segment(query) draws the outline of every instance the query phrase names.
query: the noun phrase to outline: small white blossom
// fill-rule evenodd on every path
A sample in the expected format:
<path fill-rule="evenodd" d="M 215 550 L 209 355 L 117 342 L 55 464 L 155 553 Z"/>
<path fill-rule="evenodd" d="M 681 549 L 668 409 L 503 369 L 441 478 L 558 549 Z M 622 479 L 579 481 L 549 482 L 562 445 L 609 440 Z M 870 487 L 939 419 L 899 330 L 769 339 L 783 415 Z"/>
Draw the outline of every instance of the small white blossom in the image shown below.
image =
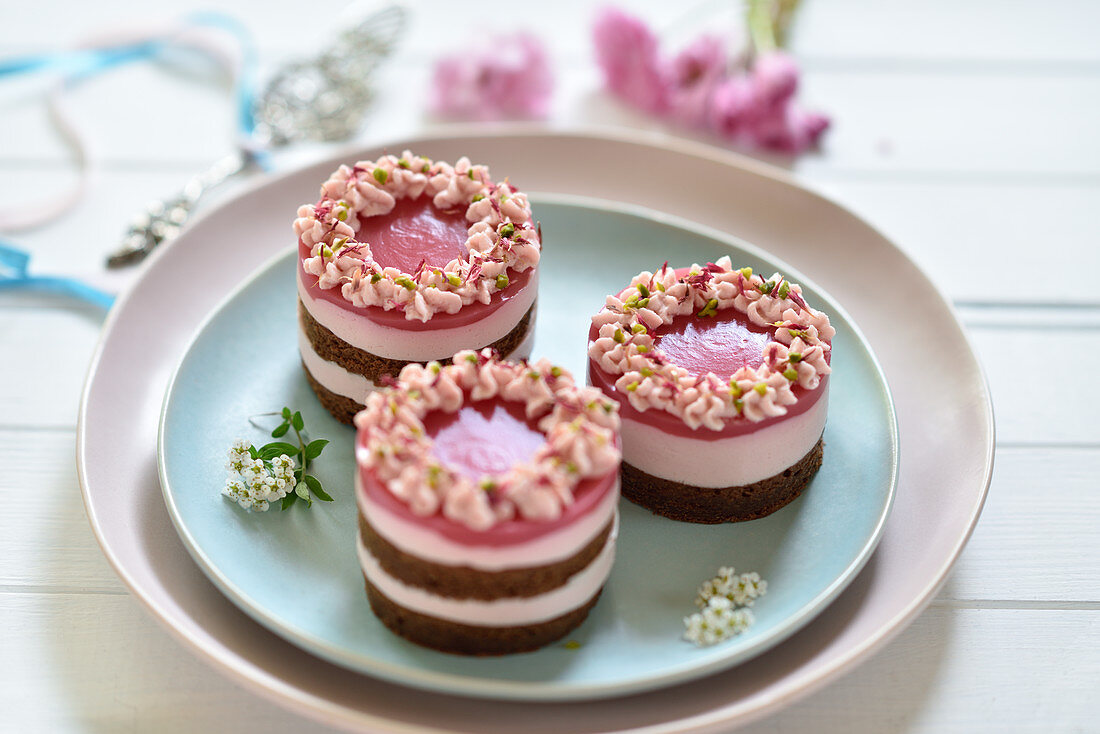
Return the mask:
<path fill-rule="evenodd" d="M 226 467 L 229 473 L 222 494 L 235 501 L 243 508 L 258 512 L 268 511 L 271 503 L 281 501 L 293 486 L 294 462 L 292 458 L 284 454 L 272 460 L 270 470 L 262 459 L 252 459 L 248 451 L 248 444 L 239 438 L 228 452 L 229 458 Z"/>
<path fill-rule="evenodd" d="M 327 502 L 332 501 L 315 477 L 305 476 L 303 467 L 296 470 L 296 456 L 303 448 L 276 442 L 267 444 L 258 449 L 245 439 L 238 438 L 228 447 L 226 464 L 227 476 L 221 493 L 245 509 L 257 512 L 267 511 L 275 502 L 287 507 L 299 498 L 291 493 L 299 486 L 302 490 L 302 496 L 307 505 L 313 505 L 307 486 L 320 499 Z M 300 443 L 304 432 L 304 423 L 301 414 L 284 407 L 281 412 L 263 415 L 282 415 L 283 422 L 271 432 L 276 438 L 284 434 L 293 426 Z M 314 441 L 311 459 L 315 458 L 328 441 Z M 271 456 L 280 445 L 292 449 L 292 453 Z M 299 484 L 299 476 L 310 481 L 306 484 Z"/>
<path fill-rule="evenodd" d="M 735 608 L 730 600 L 722 596 L 715 596 L 709 600 L 703 610 L 684 618 L 685 629 L 684 638 L 700 647 L 714 644 L 738 635 L 745 631 L 755 621 L 752 612 L 744 608 Z"/>
<path fill-rule="evenodd" d="M 699 587 L 695 602 L 701 611 L 684 618 L 685 629 L 684 638 L 698 646 L 712 645 L 740 634 L 754 622 L 754 616 L 748 607 L 767 592 L 767 582 L 761 579 L 758 573 L 752 572 L 738 575 L 733 567 L 721 567 L 715 577 L 706 581 Z"/>
<path fill-rule="evenodd" d="M 293 458 L 285 454 L 283 454 L 271 460 L 273 475 L 277 481 L 283 483 L 279 486 L 284 486 L 293 481 L 295 463 Z"/>
<path fill-rule="evenodd" d="M 237 476 L 231 476 L 227 481 L 223 490 L 223 494 L 235 500 L 240 497 L 246 495 L 246 487 L 243 481 Z"/>
<path fill-rule="evenodd" d="M 248 487 L 250 494 L 259 494 L 265 492 L 265 486 L 264 481 L 267 475 L 266 476 L 266 470 L 262 473 L 251 472 L 250 477 L 246 478 L 246 483 Z"/>
<path fill-rule="evenodd" d="M 697 607 L 704 608 L 712 597 L 725 597 L 738 606 L 752 606 L 756 599 L 764 595 L 767 590 L 767 582 L 761 579 L 758 573 L 754 572 L 737 575 L 733 567 L 722 567 L 714 578 L 705 582 L 700 586 L 695 602 Z"/>
<path fill-rule="evenodd" d="M 281 454 L 272 460 L 272 466 L 277 471 L 293 470 L 295 462 L 293 458 L 285 454 Z"/>
<path fill-rule="evenodd" d="M 245 468 L 246 462 L 250 462 L 249 444 L 242 439 L 236 439 L 227 453 L 228 460 L 226 464 L 227 471 L 239 473 Z"/>

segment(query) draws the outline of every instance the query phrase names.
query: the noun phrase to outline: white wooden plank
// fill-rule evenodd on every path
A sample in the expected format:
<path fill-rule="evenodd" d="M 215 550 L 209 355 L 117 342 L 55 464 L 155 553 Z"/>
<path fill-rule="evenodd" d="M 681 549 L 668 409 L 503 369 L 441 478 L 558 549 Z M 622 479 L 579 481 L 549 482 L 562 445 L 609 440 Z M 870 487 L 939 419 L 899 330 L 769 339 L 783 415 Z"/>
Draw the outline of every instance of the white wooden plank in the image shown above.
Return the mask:
<path fill-rule="evenodd" d="M 1100 303 L 1093 274 L 1100 272 L 1100 247 L 1096 247 L 1096 212 L 1100 211 L 1100 185 L 1038 185 L 990 182 L 985 184 L 937 180 L 910 182 L 894 180 L 857 181 L 825 176 L 810 179 L 879 228 L 930 274 L 950 298 L 971 301 L 1051 302 L 1057 300 Z M 1036 272 L 1056 274 L 1057 288 L 1044 285 L 1050 278 L 1036 278 Z"/>
<path fill-rule="evenodd" d="M 828 111 L 835 123 L 824 139 L 822 157 L 806 156 L 797 161 L 796 170 L 812 175 L 835 168 L 874 171 L 940 172 L 961 175 L 973 171 L 1026 178 L 1041 174 L 1068 176 L 1095 175 L 1100 169 L 1100 142 L 1091 133 L 1100 110 L 1100 76 L 1033 76 L 987 77 L 962 73 L 947 75 L 877 72 L 870 69 L 858 74 L 812 72 L 805 74 L 805 104 Z"/>
<path fill-rule="evenodd" d="M 200 168 L 183 165 L 177 170 L 155 171 L 97 171 L 86 195 L 69 213 L 53 222 L 33 229 L 4 236 L 6 240 L 30 253 L 32 257 L 30 268 L 31 274 L 77 278 L 111 293 L 120 293 L 141 271 L 136 266 L 111 271 L 105 267 L 105 256 L 118 248 L 131 222 L 152 200 L 174 196 Z M 28 202 L 35 192 L 48 187 L 50 182 L 70 180 L 71 174 L 63 163 L 39 166 L 18 166 L 0 170 L 0 201 L 7 205 Z M 38 297 L 24 292 L 0 292 L 0 306 L 68 306 L 73 302 L 48 296 Z M 211 191 L 199 206 L 208 207 L 233 194 L 251 181 L 250 175 L 230 181 Z M 291 243 L 291 213 L 286 215 L 288 237 L 287 244 Z"/>
<path fill-rule="evenodd" d="M 1026 602 L 1068 602 L 1100 604 L 1100 536 L 1094 531 L 1100 522 L 1100 495 L 1096 491 L 1096 467 L 1100 461 L 1100 448 L 1003 448 L 998 451 L 990 492 L 977 528 L 938 599 L 947 600 Z"/>
<path fill-rule="evenodd" d="M 869 69 L 860 73 L 807 71 L 804 84 L 805 103 L 832 114 L 835 124 L 826 137 L 822 153 L 799 158 L 795 169 L 811 177 L 841 171 L 970 175 L 1054 178 L 1093 182 L 1100 170 L 1100 141 L 1091 133 L 1100 110 L 1100 75 L 1065 75 L 989 77 L 978 74 L 885 73 Z M 127 67 L 80 87 L 72 96 L 72 111 L 87 123 L 103 161 L 115 164 L 144 162 L 207 164 L 226 152 L 233 141 L 232 105 L 225 90 L 143 66 Z M 360 140 L 376 140 L 404 136 L 434 120 L 426 114 L 429 96 L 427 59 L 418 64 L 386 67 L 379 77 L 378 102 L 367 115 Z M 653 127 L 719 145 L 726 144 L 715 137 L 659 125 L 606 98 L 594 67 L 563 67 L 552 119 L 555 125 L 623 125 Z M 44 111 L 25 95 L 15 100 L 0 87 L 0 107 L 11 130 L 0 143 L 0 161 L 55 162 L 67 160 L 67 151 L 44 122 Z"/>
<path fill-rule="evenodd" d="M 925 0 L 916 4 L 907 0 L 834 0 L 801 3 L 791 43 L 799 53 L 811 57 L 880 60 L 910 59 L 937 62 L 975 62 L 1003 60 L 1094 64 L 1100 57 L 1093 30 L 1100 19 L 1100 6 L 1086 0 L 1059 0 L 1038 5 L 1026 0 L 981 0 L 962 3 L 952 0 Z"/>
<path fill-rule="evenodd" d="M 1100 60 L 1100 51 L 1091 30 L 1100 23 L 1100 8 L 1086 0 L 1051 0 L 1039 8 L 1023 0 L 974 0 L 965 4 L 946 0 L 865 2 L 858 0 L 802 3 L 792 37 L 792 44 L 800 54 L 818 59 L 910 59 L 921 61 L 948 59 L 956 62 L 1021 61 L 1087 64 Z M 583 0 L 563 0 L 550 5 L 526 4 L 521 15 L 505 0 L 486 0 L 474 5 L 431 0 L 416 3 L 416 37 L 446 39 L 483 29 L 524 27 L 544 32 L 564 52 L 572 56 L 589 51 L 589 28 L 596 6 Z M 52 0 L 41 3 L 6 6 L 0 30 L 0 47 L 16 50 L 61 46 L 105 26 L 104 14 L 89 4 Z M 258 0 L 227 0 L 218 7 L 246 21 L 261 45 L 273 48 L 292 48 L 303 43 L 302 18 L 309 7 L 302 3 L 265 3 Z M 654 0 L 621 0 L 615 4 L 641 16 L 676 39 L 673 29 L 724 30 L 727 26 L 717 24 L 728 4 L 715 0 L 675 3 Z M 155 10 L 138 0 L 113 0 L 112 17 L 127 19 L 128 24 L 175 18 L 204 5 L 192 0 L 174 0 L 158 3 Z"/>
<path fill-rule="evenodd" d="M 51 591 L 125 593 L 125 588 L 107 562 L 93 536 L 81 502 L 75 467 L 75 434 L 70 431 L 22 431 L 0 430 L 0 464 L 9 468 L 0 474 L 0 494 L 4 499 L 5 510 L 0 515 L 0 582 L 0 589 L 24 588 Z"/>
<path fill-rule="evenodd" d="M 590 50 L 590 26 L 598 7 L 585 0 L 560 0 L 552 5 L 525 4 L 520 11 L 506 0 L 483 0 L 476 4 L 453 3 L 446 0 L 415 0 L 409 3 L 410 22 L 403 44 L 405 50 L 420 56 L 442 52 L 486 35 L 505 33 L 521 29 L 544 34 L 549 45 L 570 57 Z M 339 28 L 338 16 L 345 6 L 335 5 L 327 9 L 322 23 L 314 7 L 304 2 L 266 3 L 261 0 L 225 0 L 217 9 L 245 21 L 257 45 L 266 52 L 285 50 L 301 56 L 310 55 L 315 47 L 331 37 Z M 0 45 L 15 50 L 38 48 L 64 48 L 91 33 L 113 28 L 101 14 L 81 3 L 52 0 L 42 4 L 63 7 L 65 13 L 56 15 L 57 21 L 47 26 L 38 22 L 44 12 L 41 5 L 34 8 L 5 8 L 6 20 L 11 20 L 0 31 Z M 112 0 L 118 16 L 130 19 L 127 27 L 169 22 L 210 6 L 194 0 L 164 0 L 153 8 L 139 0 Z M 617 4 L 641 16 L 656 28 L 668 28 L 686 13 L 715 3 L 702 0 L 674 4 L 652 0 L 628 0 Z"/>
<path fill-rule="evenodd" d="M 881 732 L 934 733 L 1088 731 L 1094 728 L 1100 708 L 1095 696 L 1095 683 L 1100 677 L 1100 611 L 1064 612 L 1003 610 L 952 610 L 933 607 L 869 662 L 842 679 L 779 714 L 741 730 L 747 734 L 769 734 L 810 731 L 820 734 L 849 734 L 853 732 Z"/>
<path fill-rule="evenodd" d="M 1100 613 L 1003 610 L 958 610 L 933 607 L 878 655 L 851 674 L 791 708 L 748 728 L 747 732 L 859 732 L 1086 731 L 1099 713 L 1092 690 L 1100 672 Z M 226 731 L 257 732 L 323 731 L 228 682 L 171 641 L 129 597 L 8 594 L 0 596 L 0 649 L 5 649 L 5 665 L 0 668 L 0 709 L 12 731 L 79 732 L 90 726 L 105 731 L 162 732 Z"/>
<path fill-rule="evenodd" d="M 213 161 L 230 150 L 234 140 L 234 107 L 228 85 L 172 73 L 144 63 L 124 66 L 85 82 L 68 93 L 66 105 L 91 144 L 93 156 L 98 159 L 136 161 L 151 160 L 161 151 L 161 160 L 183 160 L 197 164 Z M 69 161 L 70 151 L 51 125 L 43 93 L 48 88 L 47 79 L 33 85 L 29 82 L 0 86 L 0 105 L 6 130 L 0 149 L 3 159 Z"/>
<path fill-rule="evenodd" d="M 74 427 L 84 375 L 99 334 L 102 316 L 98 311 L 88 309 L 74 310 L 56 309 L 9 308 L 0 310 L 0 341 L 4 357 L 0 371 L 0 380 L 7 388 L 0 391 L 0 426 Z"/>
<path fill-rule="evenodd" d="M 1054 309 L 1045 329 L 973 328 L 970 332 L 990 385 L 997 426 L 998 444 L 1043 443 L 1100 444 L 1100 391 L 1086 387 L 1091 365 L 1100 360 L 1100 342 L 1097 329 L 1064 328 L 1059 322 Z"/>
<path fill-rule="evenodd" d="M 281 732 L 328 731 L 303 720 L 238 687 L 178 646 L 130 596 L 47 594 L 0 594 L 0 646 L 5 664 L 0 667 L 0 708 L 4 731 L 75 732 L 79 731 L 192 733 L 202 731 Z"/>

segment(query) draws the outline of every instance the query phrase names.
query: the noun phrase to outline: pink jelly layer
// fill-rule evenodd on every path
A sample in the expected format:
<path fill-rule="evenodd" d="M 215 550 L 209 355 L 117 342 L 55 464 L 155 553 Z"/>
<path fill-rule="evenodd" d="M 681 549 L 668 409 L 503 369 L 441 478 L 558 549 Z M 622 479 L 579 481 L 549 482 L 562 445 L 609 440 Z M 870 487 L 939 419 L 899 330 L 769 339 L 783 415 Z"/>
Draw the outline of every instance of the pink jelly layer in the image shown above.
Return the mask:
<path fill-rule="evenodd" d="M 436 209 L 428 197 L 423 196 L 415 199 L 402 198 L 397 200 L 394 209 L 386 215 L 360 218 L 356 239 L 370 244 L 373 257 L 382 267 L 395 267 L 407 273 L 414 273 L 422 262 L 439 267 L 456 258 L 464 258 L 467 252 L 465 245 L 469 225 L 466 220 L 464 210 L 443 211 Z"/>
<path fill-rule="evenodd" d="M 416 523 L 435 532 L 453 542 L 474 546 L 504 547 L 525 543 L 563 529 L 598 508 L 601 502 L 616 485 L 618 474 L 617 469 L 602 477 L 581 480 L 573 490 L 574 502 L 565 508 L 559 518 L 549 521 L 514 519 L 498 523 L 486 531 L 478 531 L 448 519 L 440 513 L 425 517 L 414 514 L 408 506 L 392 494 L 369 468 L 359 467 L 362 490 L 371 501 L 407 521 Z M 436 414 L 430 414 L 425 421 L 426 427 L 448 425 L 445 413 L 437 419 Z M 506 434 L 487 437 L 498 446 L 510 444 L 513 436 Z M 501 399 L 482 401 L 490 406 L 505 404 Z M 357 437 L 357 447 L 363 445 L 362 439 Z M 505 413 L 515 419 L 510 410 Z"/>
<path fill-rule="evenodd" d="M 433 265 L 442 266 L 456 257 L 466 258 L 467 224 L 464 216 L 436 210 L 425 196 L 414 200 L 400 199 L 391 214 L 360 219 L 363 226 L 356 236 L 356 240 L 370 243 L 374 254 L 374 240 L 394 223 L 395 233 L 381 235 L 381 246 L 375 258 L 382 264 L 402 268 L 404 272 L 413 273 L 423 258 Z M 520 294 L 528 284 L 534 267 L 521 272 L 508 271 L 510 283 L 507 289 L 493 293 L 488 304 L 477 302 L 465 305 L 455 314 L 435 313 L 426 323 L 416 319 L 407 319 L 401 309 L 386 310 L 379 306 L 357 307 L 343 297 L 340 288 L 322 289 L 317 286 L 317 278 L 303 273 L 306 290 L 313 298 L 327 301 L 345 310 L 368 318 L 380 325 L 412 331 L 421 331 L 462 327 L 478 322 Z M 457 247 L 452 247 L 457 226 L 455 216 L 462 220 L 461 238 Z M 310 250 L 299 238 L 299 259 L 304 260 L 311 256 Z M 426 226 L 432 237 L 416 237 L 416 227 Z M 404 268 L 399 262 L 412 263 Z"/>
<path fill-rule="evenodd" d="M 692 316 L 681 317 L 653 332 L 656 346 L 674 363 L 696 376 L 702 376 L 710 371 L 726 381 L 743 366 L 756 366 L 762 362 L 765 345 L 774 340 L 772 330 L 749 323 L 737 309 L 729 308 L 718 312 L 714 317 L 700 318 Z"/>
<path fill-rule="evenodd" d="M 438 411 L 428 415 L 424 422 L 427 435 L 433 439 L 433 452 L 443 466 L 476 481 L 483 476 L 500 476 L 516 464 L 531 461 L 537 450 L 545 444 L 545 436 L 525 415 L 523 405 L 515 401 L 503 402 L 485 400 L 465 405 L 454 413 Z M 496 440 L 505 435 L 508 441 Z"/>

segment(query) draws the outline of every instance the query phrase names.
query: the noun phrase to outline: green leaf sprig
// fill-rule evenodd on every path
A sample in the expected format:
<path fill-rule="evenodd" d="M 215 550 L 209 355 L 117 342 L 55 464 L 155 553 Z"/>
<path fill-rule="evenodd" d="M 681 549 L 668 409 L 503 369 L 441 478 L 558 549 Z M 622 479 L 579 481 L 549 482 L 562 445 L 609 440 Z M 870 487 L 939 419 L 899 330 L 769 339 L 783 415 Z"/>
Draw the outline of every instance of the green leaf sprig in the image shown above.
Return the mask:
<path fill-rule="evenodd" d="M 268 443 L 261 447 L 249 446 L 249 452 L 253 459 L 259 459 L 266 462 L 280 455 L 285 454 L 295 459 L 297 465 L 293 473 L 295 482 L 294 487 L 281 501 L 281 509 L 286 510 L 302 498 L 310 508 L 314 497 L 321 501 L 332 502 L 333 498 L 326 493 L 317 477 L 307 472 L 311 461 L 318 458 L 329 441 L 324 439 L 308 440 L 303 419 L 300 412 L 284 407 L 280 413 L 261 414 L 268 416 L 280 416 L 283 420 L 271 433 L 272 438 L 280 439 L 293 430 L 298 445 L 284 441 L 276 441 Z"/>

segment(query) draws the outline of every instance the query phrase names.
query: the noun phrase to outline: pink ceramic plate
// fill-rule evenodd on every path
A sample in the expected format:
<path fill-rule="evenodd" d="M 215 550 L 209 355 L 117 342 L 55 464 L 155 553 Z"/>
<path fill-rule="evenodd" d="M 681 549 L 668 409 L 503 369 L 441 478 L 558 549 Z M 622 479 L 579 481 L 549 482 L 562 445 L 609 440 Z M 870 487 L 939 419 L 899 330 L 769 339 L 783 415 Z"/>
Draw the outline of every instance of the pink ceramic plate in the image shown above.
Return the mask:
<path fill-rule="evenodd" d="M 201 319 L 262 260 L 290 243 L 288 223 L 297 204 L 315 197 L 317 186 L 338 162 L 376 156 L 383 149 L 356 150 L 270 180 L 210 212 L 150 262 L 142 278 L 112 311 L 90 370 L 80 414 L 77 461 L 89 518 L 108 558 L 137 597 L 189 648 L 250 688 L 306 715 L 346 728 L 377 731 L 562 732 L 629 731 L 720 731 L 776 710 L 849 669 L 901 630 L 933 597 L 968 538 L 982 506 L 992 470 L 993 424 L 987 388 L 973 352 L 951 309 L 929 280 L 894 246 L 858 217 L 768 166 L 699 145 L 618 134 L 555 134 L 508 128 L 486 134 L 484 129 L 391 144 L 385 150 L 410 147 L 442 160 L 466 155 L 507 173 L 527 190 L 618 200 L 674 214 L 730 233 L 768 250 L 804 272 L 836 297 L 863 329 L 891 383 L 900 427 L 901 469 L 895 506 L 878 550 L 853 584 L 816 621 L 764 656 L 703 680 L 638 696 L 577 703 L 488 702 L 408 689 L 347 671 L 310 656 L 252 622 L 213 587 L 192 562 L 172 528 L 161 499 L 156 472 L 156 422 L 167 379 Z"/>

